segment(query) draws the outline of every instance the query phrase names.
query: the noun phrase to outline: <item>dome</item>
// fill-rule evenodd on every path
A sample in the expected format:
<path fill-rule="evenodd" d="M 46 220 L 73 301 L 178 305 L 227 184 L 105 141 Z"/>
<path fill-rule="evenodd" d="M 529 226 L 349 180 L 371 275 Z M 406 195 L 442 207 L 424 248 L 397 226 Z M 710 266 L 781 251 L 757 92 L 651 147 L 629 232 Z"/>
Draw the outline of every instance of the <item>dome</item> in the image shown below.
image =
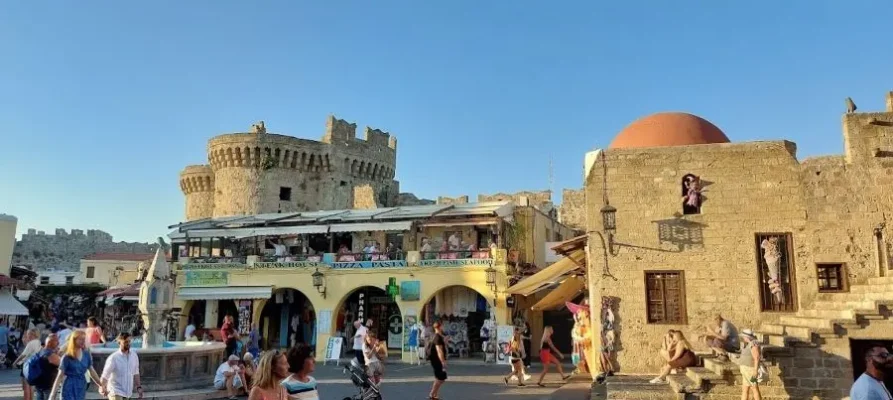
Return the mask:
<path fill-rule="evenodd" d="M 653 114 L 637 120 L 625 127 L 614 139 L 609 147 L 613 149 L 626 148 L 659 147 L 722 143 L 730 142 L 726 135 L 717 127 L 709 121 L 691 114 L 678 112 L 666 112 Z"/>

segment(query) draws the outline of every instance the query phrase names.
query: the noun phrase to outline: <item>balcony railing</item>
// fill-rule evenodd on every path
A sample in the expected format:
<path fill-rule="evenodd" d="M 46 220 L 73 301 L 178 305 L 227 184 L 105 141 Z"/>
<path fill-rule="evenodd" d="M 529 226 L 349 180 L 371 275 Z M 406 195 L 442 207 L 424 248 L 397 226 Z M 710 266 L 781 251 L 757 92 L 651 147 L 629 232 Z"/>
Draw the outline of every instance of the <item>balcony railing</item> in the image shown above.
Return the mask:
<path fill-rule="evenodd" d="M 420 252 L 416 251 L 383 253 L 328 253 L 317 255 L 261 256 L 218 258 L 181 258 L 180 269 L 185 270 L 261 269 L 288 269 L 321 268 L 325 267 L 337 269 L 394 268 L 419 267 L 471 267 L 492 266 L 499 262 L 504 263 L 506 259 L 505 250 L 487 250 Z"/>

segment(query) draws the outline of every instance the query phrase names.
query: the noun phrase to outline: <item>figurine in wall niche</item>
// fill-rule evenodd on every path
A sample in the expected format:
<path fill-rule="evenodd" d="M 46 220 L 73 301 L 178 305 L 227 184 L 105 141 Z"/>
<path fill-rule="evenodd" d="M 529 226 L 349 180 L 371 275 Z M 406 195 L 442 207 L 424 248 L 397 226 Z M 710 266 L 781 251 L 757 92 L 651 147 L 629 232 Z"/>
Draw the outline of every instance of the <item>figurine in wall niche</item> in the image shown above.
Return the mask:
<path fill-rule="evenodd" d="M 683 179 L 683 205 L 694 210 L 698 210 L 701 205 L 701 199 L 700 178 L 697 176 L 689 174 Z"/>
<path fill-rule="evenodd" d="M 784 297 L 781 289 L 780 274 L 780 264 L 781 254 L 778 245 L 778 237 L 774 236 L 763 239 L 760 246 L 764 252 L 764 257 L 767 267 L 768 276 L 767 283 L 771 292 L 779 303 L 784 303 Z"/>

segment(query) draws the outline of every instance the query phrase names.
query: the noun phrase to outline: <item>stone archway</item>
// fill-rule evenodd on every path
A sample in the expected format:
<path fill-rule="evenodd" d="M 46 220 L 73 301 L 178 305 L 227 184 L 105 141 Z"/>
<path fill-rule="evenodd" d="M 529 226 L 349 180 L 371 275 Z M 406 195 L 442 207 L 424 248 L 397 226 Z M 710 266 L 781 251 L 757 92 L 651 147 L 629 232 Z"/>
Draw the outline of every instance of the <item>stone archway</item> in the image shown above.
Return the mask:
<path fill-rule="evenodd" d="M 299 290 L 291 288 L 279 288 L 272 292 L 271 298 L 262 302 L 258 301 L 254 303 L 261 309 L 254 311 L 258 318 L 254 321 L 257 325 L 262 339 L 260 344 L 262 349 L 287 348 L 299 343 L 305 343 L 315 347 L 317 341 L 316 316 L 317 310 L 308 296 Z"/>
<path fill-rule="evenodd" d="M 423 303 L 419 318 L 428 326 L 435 321 L 440 321 L 443 326 L 445 333 L 451 337 L 448 350 L 453 356 L 469 356 L 482 351 L 481 329 L 495 307 L 494 302 L 479 291 L 465 285 L 445 285 L 431 293 Z"/>
<path fill-rule="evenodd" d="M 362 321 L 372 320 L 372 326 L 371 331 L 375 332 L 379 340 L 386 341 L 390 350 L 401 350 L 403 346 L 403 311 L 396 300 L 389 297 L 384 289 L 374 286 L 360 286 L 350 291 L 339 300 L 332 322 L 332 332 L 340 332 L 345 341 L 342 348 L 346 351 L 353 347 L 352 337 L 354 332 L 353 322 L 359 319 L 362 312 Z"/>

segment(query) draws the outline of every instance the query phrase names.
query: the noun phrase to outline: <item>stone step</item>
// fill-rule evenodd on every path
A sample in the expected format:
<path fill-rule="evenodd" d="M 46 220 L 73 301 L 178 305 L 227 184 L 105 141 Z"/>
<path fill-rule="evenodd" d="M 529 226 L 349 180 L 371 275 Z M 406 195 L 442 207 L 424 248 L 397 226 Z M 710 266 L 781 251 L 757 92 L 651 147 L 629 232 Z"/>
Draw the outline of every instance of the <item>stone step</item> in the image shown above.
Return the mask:
<path fill-rule="evenodd" d="M 643 376 L 616 375 L 607 379 L 605 385 L 607 394 L 606 398 L 612 400 L 687 400 L 687 395 L 674 392 L 668 384 L 651 384 L 647 382 L 654 377 L 653 375 Z"/>
<path fill-rule="evenodd" d="M 685 375 L 681 374 L 676 374 L 667 376 L 667 380 L 672 390 L 676 393 L 694 393 L 701 392 L 701 388 L 691 379 Z"/>
<path fill-rule="evenodd" d="M 819 308 L 800 310 L 796 316 L 810 318 L 814 318 L 834 320 L 843 319 L 843 320 L 850 319 L 855 319 L 856 315 L 854 309 L 848 309 L 840 310 Z"/>
<path fill-rule="evenodd" d="M 852 302 L 844 301 L 836 301 L 820 300 L 814 302 L 811 308 L 818 310 L 873 310 L 877 308 L 877 303 L 874 301 L 856 301 Z"/>
<path fill-rule="evenodd" d="M 872 277 L 868 279 L 868 284 L 871 285 L 876 285 L 893 284 L 893 276 L 887 276 L 883 277 Z M 893 275 L 893 271 L 890 271 L 890 275 Z"/>
<path fill-rule="evenodd" d="M 886 284 L 879 284 L 857 285 L 853 285 L 849 288 L 851 293 L 889 293 L 893 292 L 893 283 L 888 283 Z"/>
<path fill-rule="evenodd" d="M 779 322 L 786 326 L 786 333 L 790 334 L 789 330 L 792 327 L 801 327 L 810 328 L 816 330 L 833 330 L 833 321 L 825 318 L 814 318 L 802 317 L 794 315 L 786 315 L 780 317 Z"/>
<path fill-rule="evenodd" d="M 863 301 L 886 300 L 893 300 L 893 293 L 856 293 L 851 292 L 847 293 L 819 293 L 815 300 L 824 301 L 855 302 Z"/>
<path fill-rule="evenodd" d="M 728 384 L 724 377 L 718 374 L 717 374 L 711 370 L 703 367 L 690 367 L 686 369 L 686 376 L 695 383 L 696 387 L 703 388 L 708 385 L 715 385 Z"/>
<path fill-rule="evenodd" d="M 737 375 L 740 375 L 740 371 L 737 365 L 729 361 L 721 361 L 716 358 L 703 358 L 704 368 L 725 379 L 730 379 Z"/>
<path fill-rule="evenodd" d="M 759 332 L 764 334 L 779 335 L 785 335 L 785 329 L 784 325 L 776 324 L 762 324 L 758 330 Z"/>

